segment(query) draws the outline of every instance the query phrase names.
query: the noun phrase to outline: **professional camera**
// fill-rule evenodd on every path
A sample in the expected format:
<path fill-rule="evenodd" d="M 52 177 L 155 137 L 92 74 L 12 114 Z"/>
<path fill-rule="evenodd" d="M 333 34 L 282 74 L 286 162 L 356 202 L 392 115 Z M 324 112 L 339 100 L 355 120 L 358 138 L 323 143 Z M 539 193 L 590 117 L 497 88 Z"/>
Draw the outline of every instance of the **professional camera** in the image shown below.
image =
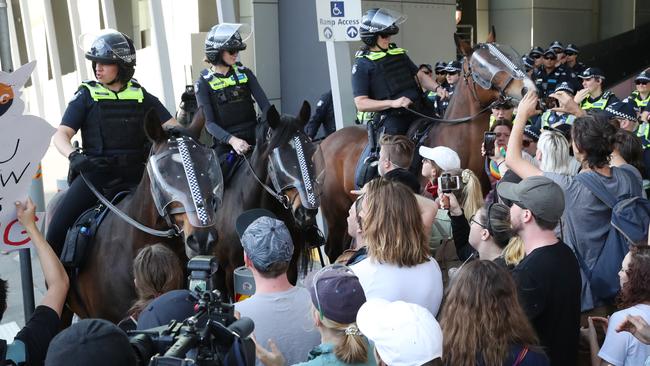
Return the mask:
<path fill-rule="evenodd" d="M 255 326 L 250 318 L 235 319 L 234 305 L 222 302 L 220 291 L 211 289 L 212 278 L 217 268 L 215 257 L 199 256 L 192 259 L 188 264 L 190 290 L 196 301 L 195 315 L 182 321 L 172 321 L 167 325 L 146 330 L 129 332 L 130 340 L 138 360 L 138 365 L 145 366 L 173 366 L 177 365 L 218 366 L 225 365 L 252 366 L 255 362 L 255 345 L 249 337 Z"/>

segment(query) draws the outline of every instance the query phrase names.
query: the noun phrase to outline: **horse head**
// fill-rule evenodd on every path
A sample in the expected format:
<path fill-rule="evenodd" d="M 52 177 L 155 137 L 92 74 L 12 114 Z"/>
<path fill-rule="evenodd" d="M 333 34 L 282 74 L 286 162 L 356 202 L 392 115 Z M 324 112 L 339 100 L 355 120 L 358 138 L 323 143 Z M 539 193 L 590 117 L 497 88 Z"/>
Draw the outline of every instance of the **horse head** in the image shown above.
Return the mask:
<path fill-rule="evenodd" d="M 190 258 L 196 255 L 209 255 L 218 238 L 217 231 L 215 227 L 217 211 L 221 204 L 223 193 L 223 179 L 215 151 L 199 144 L 192 137 L 200 128 L 193 125 L 203 123 L 202 118 L 196 118 L 188 128 L 176 127 L 170 130 L 164 130 L 154 112 L 150 112 L 145 122 L 145 130 L 152 143 L 152 147 L 147 165 L 147 170 L 153 200 L 159 215 L 183 237 L 186 254 Z"/>
<path fill-rule="evenodd" d="M 316 227 L 316 217 L 320 203 L 320 193 L 324 175 L 324 161 L 319 145 L 311 141 L 304 132 L 304 127 L 310 116 L 310 105 L 305 100 L 297 117 L 286 115 L 280 116 L 275 108 L 271 107 L 267 113 L 266 118 L 269 128 L 268 140 L 266 150 L 268 157 L 267 167 L 268 175 L 274 189 L 285 208 L 290 210 L 295 224 L 298 228 L 305 230 Z"/>
<path fill-rule="evenodd" d="M 467 83 L 471 79 L 474 85 L 471 89 L 475 98 L 483 105 L 487 105 L 496 100 L 510 100 L 516 104 L 521 100 L 528 90 L 535 90 L 535 85 L 525 72 L 520 56 L 511 47 L 491 42 L 481 43 L 472 48 L 467 41 L 462 40 L 455 34 L 456 46 L 464 57 L 463 68 L 463 77 Z"/>

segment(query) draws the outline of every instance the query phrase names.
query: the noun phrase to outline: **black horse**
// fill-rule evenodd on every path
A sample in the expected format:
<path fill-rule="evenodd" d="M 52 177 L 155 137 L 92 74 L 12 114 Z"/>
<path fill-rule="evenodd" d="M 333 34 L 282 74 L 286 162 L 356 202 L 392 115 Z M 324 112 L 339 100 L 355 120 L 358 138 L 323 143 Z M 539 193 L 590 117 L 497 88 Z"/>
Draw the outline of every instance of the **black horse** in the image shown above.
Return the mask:
<path fill-rule="evenodd" d="M 310 182 L 318 195 L 318 186 L 322 181 L 322 163 L 318 161 L 322 156 L 318 147 L 304 134 L 303 129 L 310 117 L 310 105 L 305 101 L 297 117 L 286 115 L 280 116 L 273 105 L 267 112 L 265 118 L 256 128 L 256 142 L 252 153 L 235 166 L 235 170 L 225 188 L 223 202 L 217 216 L 217 226 L 219 230 L 219 240 L 213 252 L 220 264 L 216 287 L 225 290 L 232 298 L 234 294 L 233 275 L 234 269 L 243 264 L 243 250 L 235 229 L 236 218 L 244 211 L 255 208 L 266 208 L 287 224 L 292 237 L 295 248 L 289 271 L 289 277 L 292 282 L 296 281 L 299 266 L 306 270 L 309 259 L 309 250 L 312 245 L 321 245 L 316 225 L 317 204 L 306 204 L 301 196 L 297 185 L 274 185 L 268 171 L 272 169 L 272 156 L 284 148 L 290 147 L 300 141 L 314 176 Z M 194 120 L 204 120 L 204 114 L 199 109 Z"/>

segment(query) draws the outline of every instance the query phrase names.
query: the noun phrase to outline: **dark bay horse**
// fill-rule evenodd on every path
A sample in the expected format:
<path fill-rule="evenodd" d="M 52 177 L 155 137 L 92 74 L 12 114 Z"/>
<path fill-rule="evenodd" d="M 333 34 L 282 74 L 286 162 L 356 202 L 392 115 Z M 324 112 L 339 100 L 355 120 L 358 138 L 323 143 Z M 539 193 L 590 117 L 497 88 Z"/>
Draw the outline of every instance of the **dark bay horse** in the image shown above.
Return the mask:
<path fill-rule="evenodd" d="M 297 189 L 292 187 L 282 190 L 273 187 L 269 175 L 270 156 L 275 149 L 291 146 L 297 138 L 302 141 L 315 146 L 302 131 L 310 116 L 310 105 L 304 102 L 298 116 L 280 115 L 273 105 L 267 112 L 265 118 L 256 128 L 256 140 L 254 148 L 246 160 L 237 166 L 224 191 L 223 202 L 217 216 L 217 226 L 219 230 L 219 240 L 213 252 L 218 259 L 220 267 L 216 287 L 226 291 L 232 298 L 234 294 L 233 281 L 233 271 L 239 266 L 243 265 L 243 250 L 235 229 L 236 218 L 244 211 L 255 208 L 267 208 L 286 224 L 292 235 L 295 251 L 289 268 L 289 278 L 295 282 L 299 263 L 303 269 L 308 261 L 308 245 L 310 228 L 316 227 L 315 218 L 318 210 L 305 208 Z M 194 119 L 204 119 L 203 113 L 199 111 Z M 304 146 L 305 150 L 314 151 L 308 146 Z M 315 153 L 309 159 L 316 158 Z"/>
<path fill-rule="evenodd" d="M 534 83 L 526 76 L 503 68 L 509 62 L 515 62 L 508 52 L 502 51 L 500 47 L 489 43 L 478 45 L 474 50 L 467 42 L 459 42 L 458 46 L 464 56 L 462 76 L 456 85 L 455 90 L 444 117 L 444 121 L 435 121 L 424 138 L 424 146 L 448 146 L 459 154 L 461 161 L 461 167 L 473 170 L 478 176 L 482 176 L 484 159 L 481 155 L 481 149 L 483 134 L 488 129 L 490 110 L 489 106 L 499 98 L 510 98 L 516 101 L 520 100 L 528 89 L 534 88 Z M 328 226 L 328 231 L 326 251 L 332 261 L 349 246 L 350 239 L 346 231 L 346 218 L 348 210 L 355 197 L 349 193 L 354 189 L 354 175 L 357 162 L 362 151 L 367 142 L 367 133 L 365 128 L 354 126 L 341 129 L 326 138 L 321 144 L 326 166 L 326 174 L 323 187 L 322 212 Z M 481 77 L 480 84 L 475 78 Z"/>
<path fill-rule="evenodd" d="M 159 237 L 144 232 L 127 223 L 113 212 L 109 212 L 97 230 L 83 269 L 75 277 L 74 289 L 68 295 L 67 303 L 70 310 L 82 317 L 104 318 L 113 322 L 117 322 L 124 318 L 136 297 L 132 267 L 133 258 L 141 248 L 156 243 L 163 243 L 173 250 L 181 258 L 183 263 L 187 262 L 186 251 L 189 255 L 198 254 L 209 254 L 217 238 L 216 225 L 207 221 L 205 226 L 195 227 L 190 216 L 190 210 L 183 210 L 178 202 L 170 202 L 169 207 L 172 213 L 160 217 L 152 191 L 152 185 L 160 184 L 152 179 L 148 168 L 135 190 L 116 205 L 118 209 L 140 223 L 152 229 L 164 231 L 174 227 L 175 236 L 171 237 Z M 190 147 L 204 152 L 187 155 L 197 172 L 194 176 L 198 181 L 199 190 L 208 203 L 218 201 L 218 185 L 223 183 L 216 156 L 210 164 L 212 150 L 201 147 L 186 137 L 179 138 L 171 137 L 163 129 L 155 113 L 149 112 L 145 121 L 145 129 L 153 144 L 148 165 L 150 167 L 154 158 L 169 154 L 171 164 L 181 165 L 172 153 L 175 145 L 180 150 L 180 139 Z M 211 174 L 218 177 L 210 185 L 211 189 L 205 189 L 205 177 Z M 198 197 L 188 189 L 184 193 L 181 188 L 176 194 L 187 194 Z M 212 211 L 206 214 L 214 218 L 216 206 L 211 206 Z M 187 181 L 191 176 L 187 173 L 178 180 Z M 184 161 L 181 167 L 174 172 L 182 171 L 189 161 Z M 203 172 L 200 168 L 210 168 L 210 173 Z M 189 126 L 188 132 L 193 133 L 194 126 Z M 170 165 L 160 168 L 169 171 Z"/>

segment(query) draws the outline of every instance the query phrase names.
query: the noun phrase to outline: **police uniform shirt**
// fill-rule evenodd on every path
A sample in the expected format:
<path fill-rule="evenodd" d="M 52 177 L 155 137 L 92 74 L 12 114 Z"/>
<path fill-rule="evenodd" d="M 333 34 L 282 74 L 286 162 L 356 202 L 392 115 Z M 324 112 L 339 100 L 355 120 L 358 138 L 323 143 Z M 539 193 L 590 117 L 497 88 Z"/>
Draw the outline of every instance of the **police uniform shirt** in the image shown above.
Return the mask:
<path fill-rule="evenodd" d="M 61 125 L 69 127 L 76 131 L 83 128 L 88 114 L 90 110 L 96 102 L 93 99 L 88 88 L 82 86 L 77 91 L 69 103 L 63 115 Z M 144 111 L 148 111 L 152 108 L 156 111 L 159 117 L 161 124 L 171 119 L 172 117 L 170 113 L 155 96 L 149 93 L 142 87 L 143 97 L 143 102 Z"/>
<path fill-rule="evenodd" d="M 614 103 L 614 102 L 618 102 L 619 100 L 615 94 L 609 91 L 606 91 L 600 96 L 596 98 L 592 98 L 591 96 L 587 96 L 581 103 L 580 105 L 582 109 L 598 109 L 603 110 L 608 106 Z M 603 98 L 607 98 L 607 101 L 605 105 L 601 108 L 585 108 L 585 106 L 596 103 Z"/>
<path fill-rule="evenodd" d="M 334 113 L 332 92 L 328 91 L 321 96 L 316 104 L 316 108 L 314 114 L 306 125 L 305 128 L 305 132 L 310 138 L 314 139 L 321 125 L 324 126 L 326 136 L 332 133 L 336 130 Z"/>
<path fill-rule="evenodd" d="M 377 99 L 373 96 L 383 94 L 379 91 L 370 90 L 371 88 L 372 80 L 378 72 L 380 72 L 374 62 L 364 57 L 357 57 L 352 70 L 352 83 L 353 95 L 354 97 L 363 96 L 367 96 L 371 99 Z M 421 95 L 421 90 L 413 88 L 401 92 L 392 99 L 395 99 L 404 96 L 415 102 Z M 406 54 L 408 65 L 411 75 L 404 75 L 404 77 L 413 77 L 418 73 L 418 68 Z M 384 90 L 385 94 L 389 94 L 388 90 Z M 385 87 L 388 88 L 387 84 Z"/>
<path fill-rule="evenodd" d="M 217 140 L 226 144 L 232 135 L 221 126 L 217 115 L 212 107 L 210 97 L 211 88 L 207 80 L 204 76 L 214 72 L 208 69 L 204 69 L 195 83 L 196 96 L 199 107 L 203 107 L 203 111 L 205 116 L 206 128 Z M 264 91 L 260 85 L 256 77 L 250 69 L 240 65 L 233 66 L 238 67 L 238 71 L 245 74 L 248 80 L 247 84 L 255 101 L 259 107 L 261 112 L 265 113 L 271 105 Z M 214 75 L 221 77 L 230 77 L 234 72 L 232 68 L 224 75 L 214 73 Z"/>
<path fill-rule="evenodd" d="M 547 73 L 545 68 L 542 65 L 533 72 L 532 77 L 536 85 L 541 96 L 545 97 L 552 93 L 558 85 L 565 81 L 571 83 L 571 79 L 576 76 L 572 71 L 568 71 L 562 64 L 549 73 Z"/>

